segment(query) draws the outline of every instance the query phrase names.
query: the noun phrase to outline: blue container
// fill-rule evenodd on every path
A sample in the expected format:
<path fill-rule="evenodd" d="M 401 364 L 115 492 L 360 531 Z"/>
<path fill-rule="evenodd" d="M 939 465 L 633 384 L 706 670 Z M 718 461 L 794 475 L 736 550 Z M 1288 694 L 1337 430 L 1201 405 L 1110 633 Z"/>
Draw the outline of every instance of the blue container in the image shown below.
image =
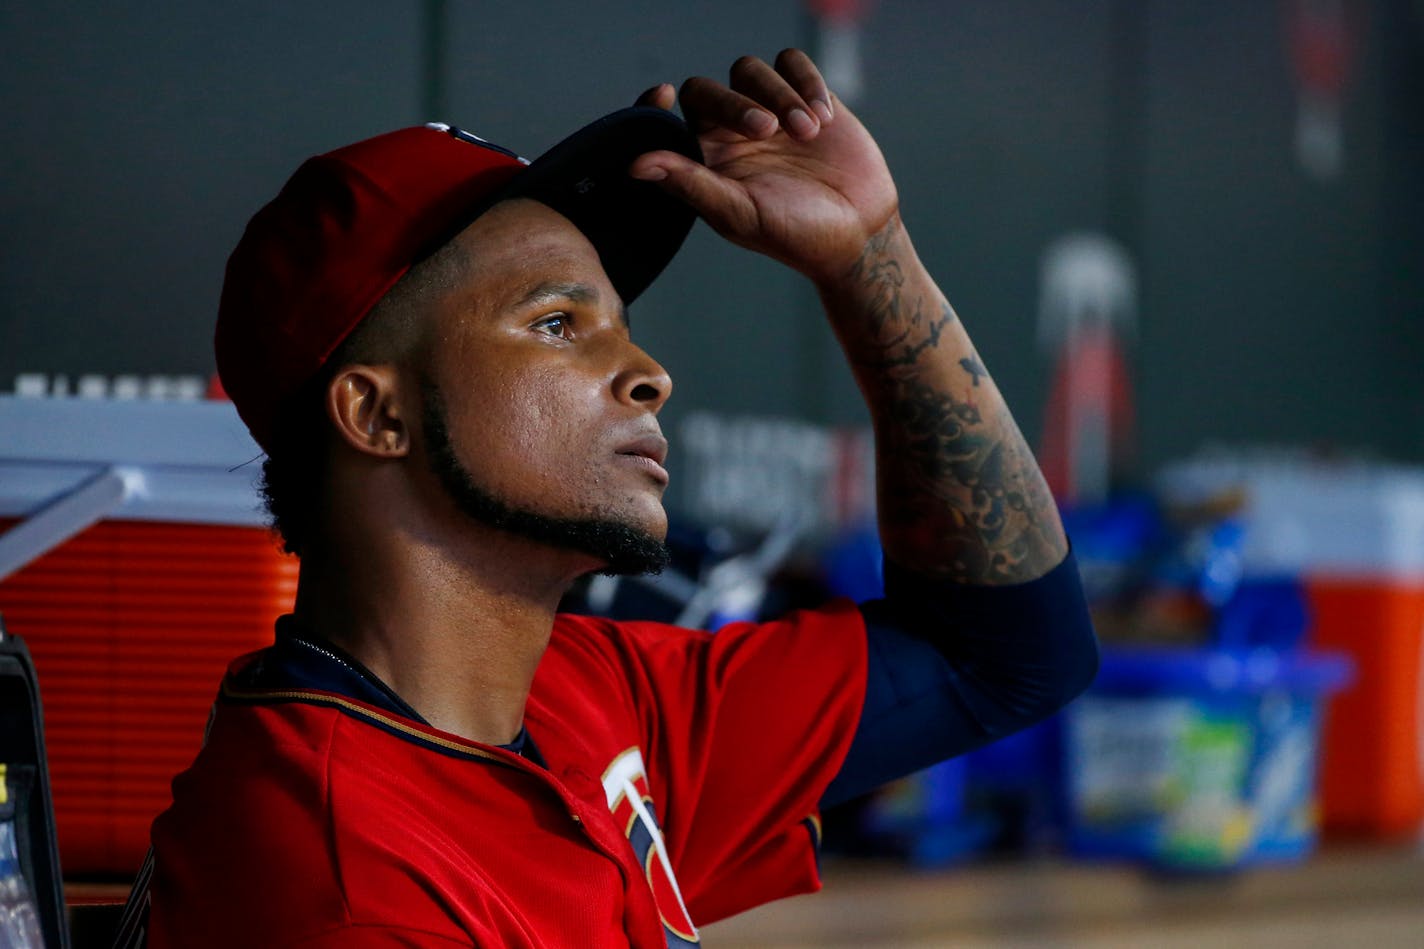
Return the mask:
<path fill-rule="evenodd" d="M 1317 833 L 1316 768 L 1321 716 L 1327 695 L 1348 683 L 1352 670 L 1349 660 L 1338 655 L 1258 650 L 1139 649 L 1106 651 L 1095 687 L 1063 713 L 1067 846 L 1076 855 L 1133 858 L 1174 870 L 1222 870 L 1254 863 L 1300 859 L 1313 849 Z"/>

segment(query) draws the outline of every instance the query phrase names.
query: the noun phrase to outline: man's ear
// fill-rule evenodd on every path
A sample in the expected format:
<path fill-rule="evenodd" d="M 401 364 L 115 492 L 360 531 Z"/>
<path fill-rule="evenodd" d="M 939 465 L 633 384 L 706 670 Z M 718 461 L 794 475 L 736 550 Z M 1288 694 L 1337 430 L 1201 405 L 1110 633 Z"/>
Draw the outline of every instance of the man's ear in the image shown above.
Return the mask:
<path fill-rule="evenodd" d="M 340 438 L 358 452 L 382 458 L 405 457 L 410 451 L 411 435 L 401 404 L 400 376 L 395 366 L 353 364 L 341 368 L 326 387 L 326 412 Z"/>

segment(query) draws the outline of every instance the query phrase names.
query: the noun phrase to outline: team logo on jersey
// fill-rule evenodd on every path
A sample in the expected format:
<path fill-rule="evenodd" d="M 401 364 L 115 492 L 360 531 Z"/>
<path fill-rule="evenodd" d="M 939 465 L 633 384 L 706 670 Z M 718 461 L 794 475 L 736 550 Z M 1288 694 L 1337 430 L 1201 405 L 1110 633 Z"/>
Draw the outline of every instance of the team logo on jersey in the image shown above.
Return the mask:
<path fill-rule="evenodd" d="M 609 807 L 618 826 L 623 829 L 643 867 L 663 923 L 669 947 L 679 948 L 700 945 L 697 931 L 686 910 L 657 820 L 640 749 L 632 747 L 623 752 L 609 766 L 601 779 Z"/>

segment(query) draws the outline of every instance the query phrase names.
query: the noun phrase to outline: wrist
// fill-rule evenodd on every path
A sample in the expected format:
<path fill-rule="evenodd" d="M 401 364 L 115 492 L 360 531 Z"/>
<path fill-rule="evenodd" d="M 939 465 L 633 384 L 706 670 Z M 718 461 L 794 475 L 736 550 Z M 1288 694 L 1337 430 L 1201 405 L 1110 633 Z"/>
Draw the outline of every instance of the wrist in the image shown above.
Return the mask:
<path fill-rule="evenodd" d="M 807 273 L 822 299 L 842 303 L 853 302 L 863 297 L 868 298 L 878 292 L 873 279 L 868 279 L 873 271 L 888 264 L 896 266 L 906 274 L 920 263 L 898 213 L 893 211 L 883 225 L 864 239 L 854 251 L 854 255 L 825 267 L 818 273 Z"/>

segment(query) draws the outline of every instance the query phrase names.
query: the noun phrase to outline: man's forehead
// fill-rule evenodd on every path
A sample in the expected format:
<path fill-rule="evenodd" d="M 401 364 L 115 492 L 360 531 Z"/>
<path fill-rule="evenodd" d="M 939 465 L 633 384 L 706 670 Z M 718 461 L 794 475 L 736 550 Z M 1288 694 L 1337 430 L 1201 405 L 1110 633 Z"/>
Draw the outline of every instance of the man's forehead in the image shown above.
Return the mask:
<path fill-rule="evenodd" d="M 475 220 L 456 239 L 464 258 L 466 276 L 477 286 L 486 285 L 517 302 L 535 302 L 536 297 L 557 297 L 591 305 L 613 303 L 621 309 L 623 304 L 604 269 L 594 245 L 567 218 L 547 206 L 528 198 L 503 201 Z"/>
<path fill-rule="evenodd" d="M 466 228 L 464 233 L 478 235 L 485 232 L 523 230 L 532 235 L 566 236 L 575 235 L 588 242 L 572 221 L 551 207 L 532 198 L 518 197 L 503 200 L 495 204 L 481 214 Z"/>

